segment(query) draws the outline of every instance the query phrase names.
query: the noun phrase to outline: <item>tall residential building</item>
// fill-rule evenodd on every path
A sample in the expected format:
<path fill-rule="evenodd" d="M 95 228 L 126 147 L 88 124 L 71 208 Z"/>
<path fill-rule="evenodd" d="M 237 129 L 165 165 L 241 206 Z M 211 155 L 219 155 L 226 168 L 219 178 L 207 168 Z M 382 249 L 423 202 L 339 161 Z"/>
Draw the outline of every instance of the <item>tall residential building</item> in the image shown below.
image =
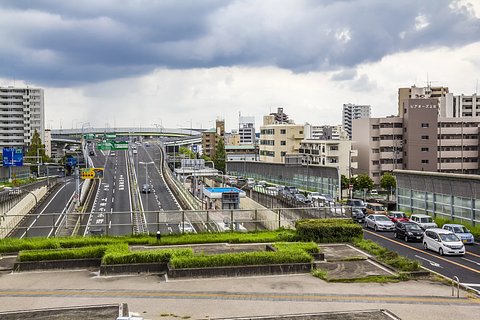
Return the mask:
<path fill-rule="evenodd" d="M 31 139 L 36 129 L 39 134 L 43 142 L 45 142 L 45 137 L 44 132 L 45 128 L 44 107 L 44 92 L 42 88 L 21 87 L 0 87 L 0 148 L 7 147 L 15 147 L 19 148 L 26 147 L 31 143 Z"/>
<path fill-rule="evenodd" d="M 341 140 L 348 139 L 348 134 L 344 129 L 342 125 L 324 125 L 316 126 L 305 123 L 305 138 L 308 139 L 331 140 Z"/>
<path fill-rule="evenodd" d="M 275 115 L 264 116 L 264 122 L 260 129 L 260 140 L 259 149 L 260 161 L 279 163 L 284 163 L 285 157 L 287 154 L 298 153 L 300 143 L 304 138 L 304 125 L 297 125 L 290 121 L 290 123 L 283 122 L 277 123 Z"/>
<path fill-rule="evenodd" d="M 452 103 L 452 109 L 451 114 L 447 115 L 447 117 L 480 117 L 480 97 L 476 94 L 471 95 L 467 96 L 468 95 L 459 95 L 453 96 Z"/>
<path fill-rule="evenodd" d="M 45 139 L 43 142 L 45 146 L 45 154 L 49 157 L 53 156 L 52 155 L 52 146 L 51 129 L 45 129 L 45 131 L 44 135 Z"/>
<path fill-rule="evenodd" d="M 225 133 L 225 124 L 224 120 L 216 119 L 216 127 L 202 132 L 202 144 L 203 154 L 209 157 L 211 157 L 215 154 L 215 150 L 219 139 L 224 139 Z"/>
<path fill-rule="evenodd" d="M 289 122 L 288 115 L 283 112 L 283 107 L 278 107 L 276 113 L 270 113 L 270 116 L 273 116 L 273 119 L 274 123 L 287 123 Z"/>
<path fill-rule="evenodd" d="M 239 126 L 238 133 L 240 137 L 240 144 L 254 145 L 255 141 L 255 118 L 252 116 L 239 116 Z"/>
<path fill-rule="evenodd" d="M 409 99 L 419 99 L 434 98 L 438 99 L 439 103 L 439 108 L 441 116 L 451 116 L 445 113 L 451 103 L 450 101 L 447 101 L 447 95 L 449 91 L 448 87 L 438 86 L 433 88 L 430 84 L 426 87 L 417 87 L 414 85 L 409 88 L 398 88 L 398 116 L 403 117 L 404 110 L 403 105 L 404 102 Z"/>
<path fill-rule="evenodd" d="M 359 172 L 368 173 L 378 185 L 381 176 L 385 173 L 397 169 L 454 173 L 479 174 L 479 137 L 480 117 L 465 118 L 439 117 L 440 100 L 436 97 L 434 98 L 408 99 L 403 102 L 403 117 L 395 117 L 360 119 L 353 122 L 353 138 L 356 142 L 355 147 L 359 153 Z"/>
<path fill-rule="evenodd" d="M 352 121 L 356 119 L 369 118 L 371 114 L 371 105 L 358 105 L 349 103 L 343 105 L 342 117 L 342 124 L 344 128 L 348 135 L 349 139 L 352 139 Z"/>

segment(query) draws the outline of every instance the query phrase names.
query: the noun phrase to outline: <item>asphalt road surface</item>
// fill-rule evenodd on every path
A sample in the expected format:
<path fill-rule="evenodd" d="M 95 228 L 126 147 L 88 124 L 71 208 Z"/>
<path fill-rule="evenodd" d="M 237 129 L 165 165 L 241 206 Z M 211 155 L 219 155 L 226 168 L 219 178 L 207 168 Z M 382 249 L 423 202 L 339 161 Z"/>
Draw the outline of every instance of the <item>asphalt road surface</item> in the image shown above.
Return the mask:
<path fill-rule="evenodd" d="M 471 245 L 466 245 L 466 254 L 463 256 L 441 256 L 435 252 L 423 249 L 423 242 L 406 242 L 403 240 L 395 239 L 392 232 L 376 232 L 370 229 L 364 229 L 364 237 L 373 241 L 387 248 L 411 259 L 414 259 L 420 262 L 422 266 L 432 271 L 452 279 L 456 276 L 459 278 L 460 283 L 473 289 L 480 293 L 480 246 L 478 243 Z"/>

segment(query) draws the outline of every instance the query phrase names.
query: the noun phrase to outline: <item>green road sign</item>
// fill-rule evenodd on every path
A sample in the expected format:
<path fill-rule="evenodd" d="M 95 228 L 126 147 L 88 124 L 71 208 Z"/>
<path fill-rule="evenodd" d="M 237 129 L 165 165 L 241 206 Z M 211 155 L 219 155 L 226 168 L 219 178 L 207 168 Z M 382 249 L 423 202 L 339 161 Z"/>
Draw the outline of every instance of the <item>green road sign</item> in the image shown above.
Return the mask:
<path fill-rule="evenodd" d="M 100 150 L 110 150 L 114 148 L 113 144 L 110 142 L 104 142 L 102 143 L 98 143 L 97 145 L 97 149 Z"/>
<path fill-rule="evenodd" d="M 84 139 L 94 139 L 95 138 L 95 134 L 85 134 L 84 137 Z"/>
<path fill-rule="evenodd" d="M 106 133 L 105 136 L 106 139 L 114 139 L 116 138 L 116 134 L 114 133 Z"/>
<path fill-rule="evenodd" d="M 128 150 L 129 145 L 128 142 L 114 142 L 113 145 L 114 150 Z"/>

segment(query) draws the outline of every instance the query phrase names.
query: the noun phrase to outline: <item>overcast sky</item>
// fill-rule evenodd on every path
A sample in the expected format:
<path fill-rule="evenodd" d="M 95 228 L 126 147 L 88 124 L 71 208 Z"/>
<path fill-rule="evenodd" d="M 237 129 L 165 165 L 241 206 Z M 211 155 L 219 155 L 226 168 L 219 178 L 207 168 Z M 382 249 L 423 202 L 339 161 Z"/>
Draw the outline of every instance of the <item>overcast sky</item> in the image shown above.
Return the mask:
<path fill-rule="evenodd" d="M 46 127 L 80 128 L 86 120 L 93 126 L 119 126 L 212 127 L 216 118 L 225 118 L 227 129 L 238 127 L 238 115 L 255 116 L 257 127 L 261 124 L 263 115 L 273 112 L 280 106 L 296 123 L 327 124 L 340 124 L 343 103 L 371 104 L 374 117 L 396 114 L 397 88 L 414 85 L 425 86 L 427 79 L 434 85 L 445 85 L 456 94 L 473 94 L 480 77 L 480 0 L 451 1 L 445 0 L 346 0 L 342 1 L 330 0 L 200 0 L 196 1 L 98 0 L 67 1 L 55 0 L 0 0 L 0 86 L 28 84 L 45 88 Z"/>

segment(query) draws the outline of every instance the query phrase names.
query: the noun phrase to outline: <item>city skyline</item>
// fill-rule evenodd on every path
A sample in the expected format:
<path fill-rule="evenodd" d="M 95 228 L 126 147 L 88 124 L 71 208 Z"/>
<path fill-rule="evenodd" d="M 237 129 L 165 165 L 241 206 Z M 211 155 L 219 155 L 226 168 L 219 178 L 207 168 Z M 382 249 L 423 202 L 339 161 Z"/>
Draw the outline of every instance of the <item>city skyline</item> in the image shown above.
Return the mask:
<path fill-rule="evenodd" d="M 87 121 L 93 126 L 152 126 L 209 128 L 214 126 L 215 117 L 224 118 L 227 130 L 238 128 L 238 113 L 254 116 L 258 127 L 263 116 L 281 107 L 297 124 L 341 124 L 342 105 L 348 103 L 372 105 L 372 117 L 396 114 L 398 87 L 425 86 L 427 81 L 435 85 L 447 86 L 455 94 L 473 94 L 478 88 L 480 37 L 480 3 L 471 1 L 404 1 L 397 3 L 378 1 L 284 1 L 280 2 L 226 1 L 185 2 L 153 1 L 144 3 L 111 1 L 74 3 L 55 1 L 3 1 L 0 5 L 0 28 L 6 40 L 0 47 L 0 86 L 27 85 L 45 88 L 45 128 L 75 128 Z"/>

